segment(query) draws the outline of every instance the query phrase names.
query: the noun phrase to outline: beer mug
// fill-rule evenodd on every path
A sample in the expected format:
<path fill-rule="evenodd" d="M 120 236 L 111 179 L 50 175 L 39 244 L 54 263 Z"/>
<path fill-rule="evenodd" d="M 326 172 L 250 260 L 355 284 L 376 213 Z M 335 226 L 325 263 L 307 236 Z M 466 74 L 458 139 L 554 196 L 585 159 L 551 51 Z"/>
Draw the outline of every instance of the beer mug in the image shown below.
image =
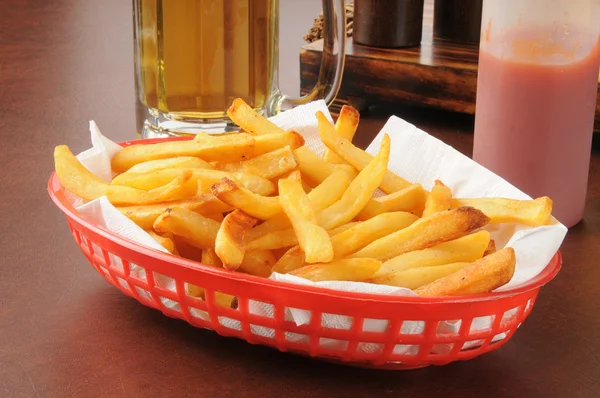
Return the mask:
<path fill-rule="evenodd" d="M 145 114 L 141 137 L 147 138 L 196 133 L 200 131 L 228 131 L 234 128 L 227 115 L 227 109 L 235 98 L 241 98 L 257 111 L 267 116 L 277 114 L 283 106 L 293 106 L 323 98 L 328 104 L 335 98 L 340 86 L 345 56 L 345 0 L 323 0 L 325 26 L 322 62 L 318 82 L 312 91 L 304 96 L 295 98 L 284 95 L 279 89 L 277 80 L 279 20 L 279 0 L 133 0 L 134 30 L 135 81 L 137 98 Z"/>

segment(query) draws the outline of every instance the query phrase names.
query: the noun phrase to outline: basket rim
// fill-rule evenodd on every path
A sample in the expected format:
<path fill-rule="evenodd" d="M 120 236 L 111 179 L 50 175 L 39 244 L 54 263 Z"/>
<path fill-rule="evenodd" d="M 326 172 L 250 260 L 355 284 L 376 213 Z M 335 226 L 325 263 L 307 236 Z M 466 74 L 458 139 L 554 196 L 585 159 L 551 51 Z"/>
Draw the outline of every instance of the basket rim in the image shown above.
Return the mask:
<path fill-rule="evenodd" d="M 179 257 L 150 248 L 128 239 L 115 234 L 100 226 L 91 223 L 81 217 L 64 194 L 64 189 L 53 170 L 48 181 L 48 193 L 52 201 L 69 219 L 112 242 L 128 249 L 172 265 L 184 268 L 192 272 L 206 273 L 227 279 L 240 280 L 257 285 L 329 296 L 335 296 L 339 298 L 357 299 L 367 301 L 376 301 L 412 304 L 438 304 L 482 302 L 515 296 L 540 288 L 552 280 L 560 271 L 562 264 L 562 257 L 561 252 L 557 251 L 548 264 L 540 273 L 526 283 L 503 291 L 471 295 L 430 297 L 389 295 L 376 293 L 365 293 L 341 291 L 324 287 L 301 285 L 240 273 L 235 273 L 224 269 L 207 266 L 199 262 Z M 134 140 L 120 142 L 119 145 L 126 146 L 137 144 L 151 144 L 169 141 L 177 141 L 192 140 L 192 135 L 182 137 L 176 137 Z"/>

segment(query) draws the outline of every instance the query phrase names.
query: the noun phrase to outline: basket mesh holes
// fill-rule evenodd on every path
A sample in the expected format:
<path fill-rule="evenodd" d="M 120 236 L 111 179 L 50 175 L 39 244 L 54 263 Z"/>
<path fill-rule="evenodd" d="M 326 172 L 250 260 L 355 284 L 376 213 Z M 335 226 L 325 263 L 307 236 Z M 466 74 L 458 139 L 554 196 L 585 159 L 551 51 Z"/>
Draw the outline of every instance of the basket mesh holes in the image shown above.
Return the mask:
<path fill-rule="evenodd" d="M 491 341 L 490 345 L 491 344 L 494 344 L 501 341 L 505 339 L 507 335 L 507 333 L 503 332 L 505 333 L 500 333 L 495 335 Z"/>
<path fill-rule="evenodd" d="M 438 335 L 458 335 L 462 324 L 462 320 L 458 319 L 459 320 L 452 320 L 440 321 L 437 328 L 436 333 Z"/>
<path fill-rule="evenodd" d="M 321 326 L 325 328 L 329 328 L 345 330 L 350 330 L 352 326 L 353 318 L 349 316 L 327 313 L 322 313 L 321 320 Z"/>
<path fill-rule="evenodd" d="M 96 243 L 92 242 L 92 246 L 93 254 L 97 254 L 97 255 L 102 257 L 103 255 L 103 251 Z"/>
<path fill-rule="evenodd" d="M 495 316 L 493 315 L 488 315 L 490 316 L 485 316 L 477 317 L 473 318 L 473 320 L 470 329 L 470 334 L 478 332 L 485 331 L 491 329 Z"/>
<path fill-rule="evenodd" d="M 181 312 L 180 304 L 177 302 L 171 299 L 162 296 L 158 296 L 163 305 L 168 308 L 174 310 L 178 312 Z"/>
<path fill-rule="evenodd" d="M 199 318 L 203 320 L 209 321 L 210 319 L 209 315 L 206 311 L 202 310 L 192 307 L 190 307 L 189 310 L 191 316 L 197 318 Z"/>
<path fill-rule="evenodd" d="M 108 266 L 116 269 L 120 271 L 120 272 L 124 272 L 123 262 L 122 262 L 121 258 L 109 252 L 108 257 L 109 255 L 110 264 L 108 264 Z"/>
<path fill-rule="evenodd" d="M 153 272 L 155 283 L 158 287 L 175 292 L 176 292 L 176 283 L 174 279 L 168 276 L 155 272 Z"/>
<path fill-rule="evenodd" d="M 256 335 L 265 337 L 270 338 L 274 338 L 275 334 L 275 330 L 272 328 L 252 324 L 250 325 L 251 331 L 252 333 Z"/>
<path fill-rule="evenodd" d="M 321 348 L 325 348 L 331 350 L 345 351 L 347 349 L 348 345 L 348 341 L 336 339 L 328 338 L 320 338 L 319 341 L 319 345 Z"/>
<path fill-rule="evenodd" d="M 204 288 L 191 284 L 190 284 L 186 282 L 184 285 L 185 294 L 189 297 L 196 299 L 203 299 L 204 297 Z"/>
<path fill-rule="evenodd" d="M 241 322 L 238 320 L 223 316 L 219 316 L 218 319 L 219 323 L 224 327 L 236 330 L 240 330 L 242 329 Z"/>
<path fill-rule="evenodd" d="M 384 333 L 387 329 L 389 325 L 389 321 L 385 319 L 380 319 L 364 318 L 362 330 L 365 332 Z"/>
<path fill-rule="evenodd" d="M 417 355 L 419 352 L 420 347 L 418 345 L 406 344 L 396 344 L 393 350 L 393 354 L 396 355 Z"/>
<path fill-rule="evenodd" d="M 383 349 L 384 345 L 379 343 L 363 342 L 362 342 L 357 345 L 357 351 L 372 354 L 381 353 Z"/>
<path fill-rule="evenodd" d="M 110 278 L 110 274 L 108 270 L 107 269 L 103 267 L 99 267 L 100 270 L 104 273 L 105 277 L 106 277 Z"/>
<path fill-rule="evenodd" d="M 249 313 L 255 315 L 262 316 L 270 318 L 274 318 L 274 308 L 273 304 L 268 303 L 255 300 L 249 300 L 248 305 Z"/>
<path fill-rule="evenodd" d="M 284 320 L 290 322 L 294 322 L 299 325 L 306 324 L 310 324 L 311 320 L 311 312 L 307 310 L 300 309 L 292 307 L 285 307 L 285 315 Z"/>
<path fill-rule="evenodd" d="M 451 353 L 450 352 L 454 346 L 454 344 L 452 343 L 448 343 L 446 344 L 436 344 L 432 346 L 431 353 L 434 354 L 440 354 L 445 355 L 449 353 Z"/>
<path fill-rule="evenodd" d="M 417 320 L 404 320 L 400 330 L 400 334 L 409 335 L 419 335 L 423 334 L 425 327 L 425 322 Z"/>
<path fill-rule="evenodd" d="M 514 320 L 518 311 L 519 307 L 516 307 L 506 311 L 503 315 L 502 319 L 501 320 L 501 325 L 505 325 L 509 323 Z"/>
<path fill-rule="evenodd" d="M 136 292 L 137 290 L 138 295 L 146 299 L 151 300 L 152 300 L 152 296 L 151 295 L 148 291 L 137 286 L 135 286 Z"/>
<path fill-rule="evenodd" d="M 286 341 L 304 344 L 306 344 L 310 341 L 307 335 L 295 333 L 293 332 L 286 332 L 284 333 Z"/>
<path fill-rule="evenodd" d="M 463 351 L 468 350 L 472 350 L 477 348 L 483 344 L 484 340 L 479 339 L 479 340 L 466 341 L 463 345 L 462 348 Z"/>
<path fill-rule="evenodd" d="M 131 292 L 131 290 L 127 282 L 123 279 L 119 277 L 117 277 L 117 279 L 122 288 L 129 292 Z"/>
<path fill-rule="evenodd" d="M 133 263 L 129 263 L 130 271 L 130 276 L 141 281 L 146 282 L 147 282 L 147 278 L 145 268 Z"/>

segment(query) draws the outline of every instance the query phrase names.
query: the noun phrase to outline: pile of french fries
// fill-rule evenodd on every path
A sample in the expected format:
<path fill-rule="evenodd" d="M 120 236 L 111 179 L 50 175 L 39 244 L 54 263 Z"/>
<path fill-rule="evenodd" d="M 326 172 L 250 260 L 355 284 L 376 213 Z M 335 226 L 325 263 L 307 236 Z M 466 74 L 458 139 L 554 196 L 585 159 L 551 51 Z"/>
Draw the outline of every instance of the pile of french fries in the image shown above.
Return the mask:
<path fill-rule="evenodd" d="M 356 109 L 344 106 L 334 126 L 320 111 L 316 115 L 321 138 L 328 150 L 321 158 L 304 145 L 304 138 L 294 131 L 284 131 L 257 113 L 240 99 L 236 99 L 228 111 L 230 118 L 244 130 L 228 135 L 198 134 L 193 140 L 127 146 L 112 158 L 113 180 L 107 183 L 88 171 L 64 144 L 55 148 L 56 173 L 64 188 L 87 201 L 105 196 L 126 216 L 146 231 L 171 253 L 212 266 L 268 278 L 274 272 L 291 274 L 314 281 L 357 281 L 411 288 L 421 296 L 465 295 L 489 292 L 507 283 L 515 271 L 515 253 L 510 247 L 496 251 L 494 242 L 483 228 L 490 223 L 514 222 L 534 226 L 547 224 L 551 219 L 552 201 L 546 197 L 524 201 L 494 198 L 461 199 L 453 197 L 451 190 L 439 180 L 429 193 L 420 184 L 407 181 L 389 170 L 390 140 L 386 134 L 376 155 L 372 156 L 351 143 L 360 119 Z M 217 301 L 227 307 L 234 301 L 232 296 L 217 294 Z M 203 298 L 203 289 L 188 285 L 188 294 Z M 380 188 L 386 195 L 373 197 Z"/>

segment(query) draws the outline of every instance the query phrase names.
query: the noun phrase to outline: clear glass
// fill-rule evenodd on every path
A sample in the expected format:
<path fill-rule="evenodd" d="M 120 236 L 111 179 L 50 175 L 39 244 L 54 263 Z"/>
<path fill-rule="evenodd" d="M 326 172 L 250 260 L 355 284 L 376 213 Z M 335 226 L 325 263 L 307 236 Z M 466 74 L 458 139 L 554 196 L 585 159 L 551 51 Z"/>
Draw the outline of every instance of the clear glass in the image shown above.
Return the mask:
<path fill-rule="evenodd" d="M 279 112 L 283 105 L 292 106 L 323 98 L 329 103 L 335 98 L 340 87 L 344 61 L 345 39 L 345 17 L 344 0 L 322 0 L 327 29 L 324 35 L 324 49 L 319 79 L 314 89 L 305 96 L 296 98 L 288 97 L 279 90 L 277 77 L 279 29 L 279 0 L 133 0 L 135 76 L 137 100 L 146 109 L 142 137 L 147 138 L 196 133 L 202 131 L 227 131 L 235 128 L 227 116 L 226 110 L 235 98 L 240 97 L 259 112 L 271 116 Z"/>
<path fill-rule="evenodd" d="M 484 0 L 480 47 L 473 158 L 533 197 L 548 196 L 554 200 L 554 215 L 567 226 L 575 225 L 582 219 L 585 205 L 598 82 L 598 72 L 600 61 L 600 0 Z"/>

